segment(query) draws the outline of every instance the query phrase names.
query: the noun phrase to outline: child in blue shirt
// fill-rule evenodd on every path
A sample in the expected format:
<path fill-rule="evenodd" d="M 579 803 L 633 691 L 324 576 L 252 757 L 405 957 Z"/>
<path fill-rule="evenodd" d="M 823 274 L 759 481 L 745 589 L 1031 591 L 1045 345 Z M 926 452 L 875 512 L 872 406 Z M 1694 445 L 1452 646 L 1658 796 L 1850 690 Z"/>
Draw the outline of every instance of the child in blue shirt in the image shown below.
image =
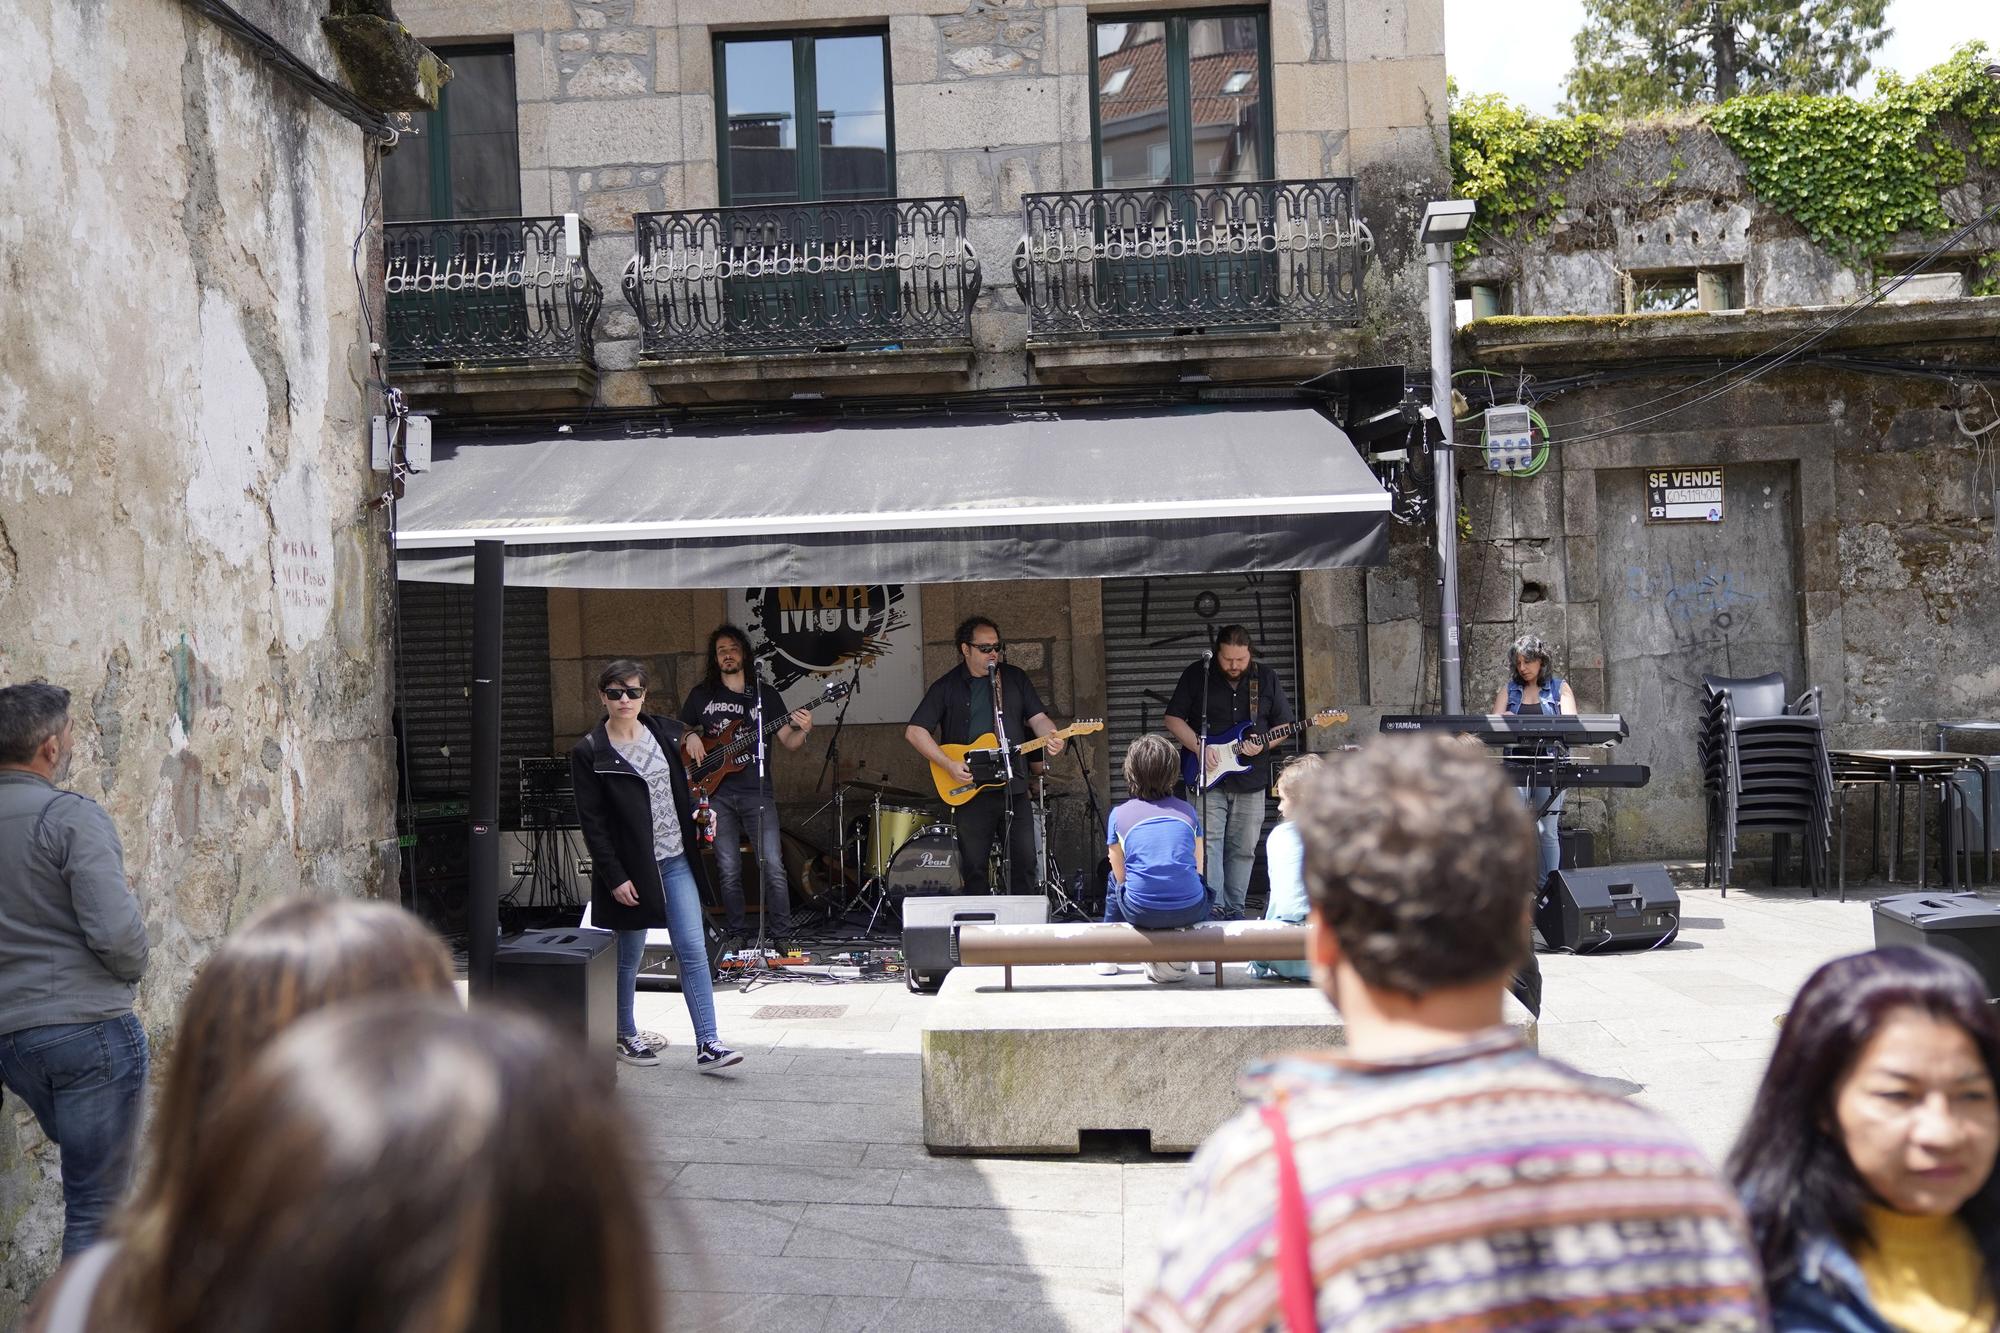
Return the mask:
<path fill-rule="evenodd" d="M 1133 740 L 1122 766 L 1130 798 L 1112 810 L 1107 826 L 1107 851 L 1111 866 L 1104 919 L 1107 923 L 1126 922 L 1144 929 L 1173 929 L 1209 920 L 1213 906 L 1202 876 L 1203 853 L 1193 806 L 1170 794 L 1179 776 L 1179 748 L 1170 737 L 1155 732 Z M 1148 964 L 1148 972 L 1155 981 L 1178 981 L 1188 975 L 1186 964 Z M 1099 973 L 1115 974 L 1116 965 L 1098 964 Z"/>
<path fill-rule="evenodd" d="M 1303 755 L 1292 760 L 1280 772 L 1274 785 L 1282 822 L 1275 826 L 1265 842 L 1270 893 L 1264 919 L 1295 924 L 1304 924 L 1311 907 L 1304 872 L 1305 851 L 1302 837 L 1291 816 L 1298 797 L 1308 782 L 1324 768 L 1325 760 L 1319 755 Z M 1252 977 L 1310 980 L 1310 965 L 1299 960 L 1255 961 L 1248 968 Z"/>

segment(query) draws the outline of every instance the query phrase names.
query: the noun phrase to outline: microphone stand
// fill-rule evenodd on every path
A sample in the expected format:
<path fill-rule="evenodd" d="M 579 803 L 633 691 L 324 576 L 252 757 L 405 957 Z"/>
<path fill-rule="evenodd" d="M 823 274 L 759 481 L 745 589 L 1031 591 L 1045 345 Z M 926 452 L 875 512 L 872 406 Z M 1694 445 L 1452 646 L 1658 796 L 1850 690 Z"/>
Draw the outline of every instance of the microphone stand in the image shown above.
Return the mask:
<path fill-rule="evenodd" d="M 1011 891 L 1011 833 L 1014 814 L 1012 805 L 1014 770 L 1011 743 L 1006 732 L 1003 708 L 1003 690 L 1000 679 L 1002 663 L 996 655 L 988 674 L 990 684 L 996 736 L 1000 748 L 1002 774 L 1004 778 L 1002 831 L 1003 837 L 1000 860 L 1002 880 Z M 989 895 L 1001 892 L 1000 888 L 989 881 Z"/>
<path fill-rule="evenodd" d="M 762 862 L 761 855 L 764 845 L 762 824 L 766 816 L 775 816 L 775 799 L 773 795 L 770 811 L 766 809 L 764 796 L 767 768 L 767 754 L 761 686 L 754 655 L 745 652 L 746 684 L 751 700 L 749 716 L 754 736 L 754 784 L 758 813 L 753 836 L 759 873 L 760 907 L 754 962 L 739 975 L 742 986 L 747 989 L 756 983 L 777 980 L 783 973 L 766 966 L 765 955 L 770 906 L 769 892 L 771 872 Z M 740 847 L 725 850 L 740 856 Z"/>
<path fill-rule="evenodd" d="M 1209 742 L 1209 706 L 1214 653 L 1213 648 L 1204 648 L 1202 656 L 1201 687 L 1201 711 L 1197 753 L 1196 805 L 1198 836 L 1202 843 L 1206 870 L 1213 871 L 1206 843 L 1208 785 L 1207 764 L 1207 750 Z M 1212 913 L 1221 900 L 1220 893 L 1210 890 L 1210 908 Z"/>

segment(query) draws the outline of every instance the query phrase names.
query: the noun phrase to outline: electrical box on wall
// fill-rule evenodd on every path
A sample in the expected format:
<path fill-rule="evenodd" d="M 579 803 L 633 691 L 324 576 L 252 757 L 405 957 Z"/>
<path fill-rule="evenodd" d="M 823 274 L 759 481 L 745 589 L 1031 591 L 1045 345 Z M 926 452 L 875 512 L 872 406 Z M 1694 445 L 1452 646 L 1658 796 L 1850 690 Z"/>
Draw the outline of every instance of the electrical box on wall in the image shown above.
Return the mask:
<path fill-rule="evenodd" d="M 1534 453 L 1533 424 L 1531 409 L 1524 405 L 1492 405 L 1485 410 L 1485 451 L 1488 471 L 1509 472 L 1525 470 L 1532 464 Z"/>
<path fill-rule="evenodd" d="M 432 424 L 430 417 L 412 414 L 402 419 L 407 423 L 404 438 L 405 463 L 411 472 L 429 471 L 431 464 Z M 372 417 L 371 434 L 371 468 L 379 472 L 390 472 L 392 465 L 391 443 L 394 420 L 382 414 Z"/>

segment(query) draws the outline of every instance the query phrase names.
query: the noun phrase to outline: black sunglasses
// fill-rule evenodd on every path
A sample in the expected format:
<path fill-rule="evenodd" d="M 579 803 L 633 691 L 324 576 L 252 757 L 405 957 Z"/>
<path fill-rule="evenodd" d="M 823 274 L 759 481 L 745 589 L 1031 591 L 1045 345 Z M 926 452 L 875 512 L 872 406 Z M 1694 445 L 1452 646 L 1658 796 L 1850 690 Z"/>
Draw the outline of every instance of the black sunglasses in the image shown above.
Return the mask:
<path fill-rule="evenodd" d="M 1005 644 L 1001 641 L 996 641 L 989 644 L 983 644 L 966 641 L 965 646 L 976 652 L 997 654 L 1005 651 Z"/>
<path fill-rule="evenodd" d="M 641 687 L 610 687 L 602 691 L 605 698 L 612 700 L 628 699 L 635 700 L 642 699 L 647 691 Z"/>

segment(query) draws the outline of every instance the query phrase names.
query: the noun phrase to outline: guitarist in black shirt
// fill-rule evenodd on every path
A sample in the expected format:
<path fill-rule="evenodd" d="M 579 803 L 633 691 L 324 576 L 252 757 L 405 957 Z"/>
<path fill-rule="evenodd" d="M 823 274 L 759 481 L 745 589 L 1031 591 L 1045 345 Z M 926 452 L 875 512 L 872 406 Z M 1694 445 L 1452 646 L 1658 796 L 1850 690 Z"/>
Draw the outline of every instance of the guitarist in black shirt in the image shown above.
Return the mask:
<path fill-rule="evenodd" d="M 1186 751 L 1199 755 L 1200 728 L 1205 720 L 1209 745 L 1241 737 L 1240 754 L 1250 762 L 1247 770 L 1220 777 L 1203 792 L 1189 790 L 1187 799 L 1201 808 L 1205 859 L 1204 877 L 1221 917 L 1232 919 L 1242 917 L 1265 815 L 1273 748 L 1262 737 L 1269 729 L 1295 720 L 1277 671 L 1254 658 L 1249 632 L 1243 625 L 1229 625 L 1218 631 L 1212 658 L 1192 662 L 1183 672 L 1165 710 L 1164 725 Z"/>
<path fill-rule="evenodd" d="M 754 754 L 748 767 L 723 778 L 709 801 L 714 817 L 714 853 L 731 947 L 739 946 L 747 934 L 740 841 L 748 829 L 760 872 L 767 933 L 777 938 L 790 932 L 789 890 L 781 851 L 778 814 L 770 772 L 758 772 Z M 747 692 L 746 668 L 749 650 L 747 635 L 733 624 L 716 627 L 708 639 L 706 676 L 687 696 L 678 720 L 699 732 L 711 749 L 727 727 L 749 733 L 752 700 Z M 813 724 L 809 709 L 794 709 L 775 739 L 789 751 L 801 748 Z M 787 711 L 777 689 L 761 680 L 759 686 L 767 726 Z"/>

